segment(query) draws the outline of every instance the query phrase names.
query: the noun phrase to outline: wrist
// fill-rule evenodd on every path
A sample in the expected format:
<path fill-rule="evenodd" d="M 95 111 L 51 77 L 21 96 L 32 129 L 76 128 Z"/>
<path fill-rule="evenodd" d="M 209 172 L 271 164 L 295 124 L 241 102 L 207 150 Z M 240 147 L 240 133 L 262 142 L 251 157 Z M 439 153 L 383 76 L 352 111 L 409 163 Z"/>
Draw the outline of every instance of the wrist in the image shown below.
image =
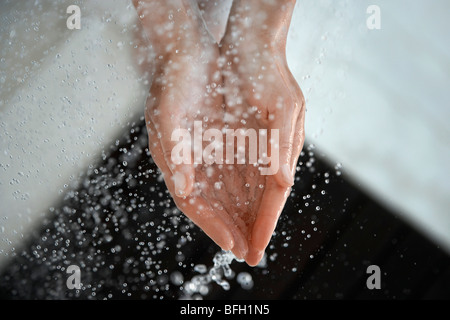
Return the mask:
<path fill-rule="evenodd" d="M 284 52 L 285 50 L 288 32 L 292 15 L 294 9 L 295 1 L 289 0 L 282 0 L 271 3 L 264 2 L 260 0 L 254 0 L 240 1 L 238 0 L 234 5 L 229 18 L 226 34 L 224 40 L 224 44 L 240 45 L 245 46 L 246 50 L 254 46 L 254 50 L 261 50 L 263 49 L 271 51 L 275 54 Z"/>

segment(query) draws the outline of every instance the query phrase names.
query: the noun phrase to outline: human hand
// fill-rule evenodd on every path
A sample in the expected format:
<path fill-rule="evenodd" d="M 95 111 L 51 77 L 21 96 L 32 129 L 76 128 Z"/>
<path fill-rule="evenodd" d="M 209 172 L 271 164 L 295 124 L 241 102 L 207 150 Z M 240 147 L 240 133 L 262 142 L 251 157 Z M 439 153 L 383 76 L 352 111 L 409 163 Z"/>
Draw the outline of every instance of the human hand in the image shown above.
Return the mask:
<path fill-rule="evenodd" d="M 146 105 L 145 115 L 149 139 L 149 149 L 153 159 L 163 175 L 165 183 L 178 208 L 216 242 L 223 250 L 230 250 L 235 247 L 234 238 L 230 229 L 221 217 L 215 213 L 210 204 L 201 195 L 201 188 L 207 185 L 199 174 L 196 178 L 196 171 L 201 172 L 201 168 L 196 169 L 192 162 L 175 164 L 171 156 L 178 141 L 172 141 L 172 133 L 179 129 L 194 131 L 194 121 L 210 114 L 211 122 L 215 116 L 221 117 L 215 110 L 221 107 L 224 98 L 209 87 L 214 82 L 221 83 L 221 76 L 216 63 L 219 56 L 218 48 L 203 24 L 196 9 L 182 0 L 156 1 L 136 1 L 134 3 L 151 45 L 150 49 L 140 53 L 139 59 L 146 67 L 150 67 L 153 79 Z M 153 64 L 144 64 L 147 59 Z"/>
<path fill-rule="evenodd" d="M 239 190 L 241 185 L 247 185 L 246 192 L 241 192 L 241 202 L 253 204 L 246 211 L 241 209 L 239 216 L 246 224 L 241 223 L 241 229 L 248 241 L 247 263 L 254 265 L 260 261 L 269 242 L 292 186 L 297 161 L 304 143 L 304 125 L 305 111 L 303 94 L 288 67 L 285 54 L 287 33 L 295 1 L 282 1 L 275 4 L 265 3 L 255 0 L 248 1 L 234 1 L 226 33 L 221 45 L 221 54 L 223 67 L 225 100 L 229 120 L 235 118 L 226 127 L 252 128 L 258 131 L 265 128 L 269 133 L 274 129 L 279 131 L 279 156 L 278 171 L 273 175 L 263 175 L 249 165 L 236 171 L 242 173 L 236 175 L 237 178 L 225 180 L 225 186 L 229 189 Z"/>
<path fill-rule="evenodd" d="M 279 32 L 283 27 L 287 30 L 293 7 L 287 9 L 275 19 L 266 19 L 273 33 L 243 24 L 248 5 L 258 6 L 251 11 L 255 17 L 274 8 L 259 8 L 260 4 L 249 1 L 244 8 L 240 2 L 233 6 L 227 31 L 220 50 L 213 44 L 195 12 L 187 10 L 187 14 L 177 17 L 176 23 L 183 27 L 182 36 L 175 41 L 167 38 L 153 39 L 152 43 L 169 45 L 173 48 L 160 59 L 160 73 L 156 72 L 147 106 L 146 116 L 152 157 L 163 173 L 166 184 L 179 208 L 225 250 L 232 250 L 237 257 L 244 259 L 252 266 L 259 262 L 270 239 L 293 182 L 293 172 L 304 141 L 303 125 L 304 119 L 304 102 L 300 89 L 288 69 L 284 53 L 287 33 Z M 187 164 L 176 165 L 170 160 L 171 152 L 177 143 L 169 139 L 176 128 L 188 128 L 192 134 L 194 120 L 200 120 L 204 129 L 269 129 L 277 129 L 280 133 L 278 172 L 273 176 L 262 175 L 257 166 L 240 164 L 222 165 L 216 163 L 195 165 Z M 153 18 L 144 15 L 143 23 L 154 29 L 156 19 L 161 19 L 162 13 Z M 158 59 L 163 50 L 155 45 Z M 182 67 L 170 67 L 179 63 Z M 176 8 L 175 1 L 169 1 Z M 166 7 L 160 10 L 174 10 Z M 159 12 L 153 8 L 150 12 Z M 164 18 L 160 25 L 164 26 Z"/>

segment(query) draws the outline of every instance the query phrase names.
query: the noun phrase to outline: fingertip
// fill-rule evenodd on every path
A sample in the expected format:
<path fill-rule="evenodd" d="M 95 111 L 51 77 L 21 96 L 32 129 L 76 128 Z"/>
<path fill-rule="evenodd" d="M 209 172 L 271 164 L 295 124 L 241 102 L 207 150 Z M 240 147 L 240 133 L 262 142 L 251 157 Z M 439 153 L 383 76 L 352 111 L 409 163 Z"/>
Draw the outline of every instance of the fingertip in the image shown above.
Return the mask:
<path fill-rule="evenodd" d="M 264 255 L 265 251 L 265 250 L 260 251 L 258 250 L 252 250 L 248 255 L 246 258 L 246 262 L 250 267 L 254 267 L 258 265 L 261 261 Z"/>
<path fill-rule="evenodd" d="M 292 187 L 294 184 L 294 176 L 290 167 L 288 164 L 283 164 L 275 176 L 275 178 L 280 186 L 285 188 Z"/>
<path fill-rule="evenodd" d="M 235 247 L 235 241 L 234 237 L 232 233 L 221 221 L 216 223 L 212 225 L 206 226 L 202 228 L 205 232 L 219 247 L 225 251 L 232 251 Z"/>
<path fill-rule="evenodd" d="M 226 236 L 222 238 L 215 241 L 219 247 L 225 251 L 231 251 L 234 247 L 234 241 L 233 237 L 231 234 L 231 233 Z"/>
<path fill-rule="evenodd" d="M 281 168 L 281 173 L 285 182 L 290 186 L 292 186 L 294 183 L 294 176 L 290 167 L 288 164 L 284 164 Z"/>
<path fill-rule="evenodd" d="M 173 174 L 172 179 L 174 183 L 175 192 L 176 196 L 183 198 L 189 196 L 193 189 L 194 181 L 194 170 L 188 166 L 184 166 L 176 169 Z"/>
<path fill-rule="evenodd" d="M 235 240 L 234 246 L 231 250 L 236 257 L 237 259 L 241 260 L 246 259 L 249 250 L 247 242 L 241 234 L 237 232 L 233 232 L 233 236 Z"/>
<path fill-rule="evenodd" d="M 247 256 L 247 250 L 242 248 L 238 246 L 234 246 L 231 250 L 232 252 L 238 260 L 245 260 Z"/>
<path fill-rule="evenodd" d="M 183 173 L 179 172 L 175 172 L 172 177 L 173 181 L 174 181 L 175 193 L 178 197 L 183 197 L 185 196 L 185 192 L 187 181 L 186 177 Z"/>
<path fill-rule="evenodd" d="M 175 201 L 182 212 L 208 236 L 212 240 L 221 248 L 226 251 L 231 251 L 235 246 L 236 241 L 232 232 L 228 226 L 218 217 L 214 215 L 212 211 L 204 201 L 199 201 L 194 197 L 189 200 L 177 198 Z"/>
<path fill-rule="evenodd" d="M 270 241 L 277 224 L 278 217 L 278 213 L 275 214 L 275 210 L 272 214 L 267 212 L 261 212 L 255 222 L 252 229 L 251 242 L 252 251 L 259 252 L 264 252 Z"/>

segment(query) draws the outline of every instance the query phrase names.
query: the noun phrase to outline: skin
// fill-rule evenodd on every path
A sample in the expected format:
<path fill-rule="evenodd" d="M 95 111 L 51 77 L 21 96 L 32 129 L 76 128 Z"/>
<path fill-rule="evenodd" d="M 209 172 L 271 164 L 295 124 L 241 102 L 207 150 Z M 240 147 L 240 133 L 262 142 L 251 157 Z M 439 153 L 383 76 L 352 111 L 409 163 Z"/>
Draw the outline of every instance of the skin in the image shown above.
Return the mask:
<path fill-rule="evenodd" d="M 305 111 L 303 94 L 288 68 L 285 54 L 287 33 L 295 1 L 263 1 L 259 0 L 233 1 L 226 27 L 216 28 L 225 32 L 222 38 L 208 28 L 196 3 L 186 0 L 156 1 L 152 0 L 136 1 L 135 5 L 152 47 L 150 51 L 144 51 L 148 65 L 153 80 L 146 106 L 146 118 L 151 155 L 163 174 L 166 185 L 178 208 L 224 250 L 229 250 L 252 266 L 259 263 L 269 242 L 292 186 L 296 164 L 304 142 L 304 121 Z M 279 129 L 279 160 L 280 170 L 274 175 L 261 175 L 258 167 L 251 164 L 186 164 L 174 165 L 171 158 L 171 151 L 178 141 L 171 141 L 171 133 L 178 128 L 190 129 L 193 133 L 195 120 L 203 122 L 204 128 L 229 129 Z M 203 8 L 203 15 L 208 13 L 206 4 Z"/>

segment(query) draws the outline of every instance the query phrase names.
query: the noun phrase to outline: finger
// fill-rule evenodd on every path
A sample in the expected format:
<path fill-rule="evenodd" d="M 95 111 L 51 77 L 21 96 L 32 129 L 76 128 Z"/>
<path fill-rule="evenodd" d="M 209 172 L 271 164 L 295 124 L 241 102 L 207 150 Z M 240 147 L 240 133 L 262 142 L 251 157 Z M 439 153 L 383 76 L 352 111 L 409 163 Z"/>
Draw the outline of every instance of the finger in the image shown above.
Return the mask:
<path fill-rule="evenodd" d="M 261 261 L 264 255 L 265 251 L 263 250 L 257 250 L 252 247 L 251 246 L 245 260 L 248 265 L 253 267 L 254 266 L 258 265 Z"/>
<path fill-rule="evenodd" d="M 220 217 L 216 216 L 207 203 L 199 197 L 187 197 L 183 198 L 173 198 L 178 208 L 190 219 L 206 233 L 212 240 L 224 250 L 231 250 L 234 246 L 234 239 L 232 233 Z M 157 136 L 157 131 L 154 126 L 153 122 L 149 119 L 146 123 L 149 136 L 149 149 L 155 164 L 159 167 L 163 174 L 166 185 L 170 193 L 174 194 L 175 188 L 175 184 L 172 173 L 169 168 L 164 158 L 162 148 Z"/>
<path fill-rule="evenodd" d="M 231 217 L 230 213 L 226 211 L 226 208 L 221 208 L 223 207 L 219 205 L 215 206 L 213 201 L 212 205 L 214 212 L 224 221 L 231 232 L 233 236 L 234 242 L 234 246 L 231 250 L 235 256 L 239 259 L 246 259 L 247 254 L 249 250 L 247 240 L 243 233 L 238 226 Z"/>
<path fill-rule="evenodd" d="M 279 217 L 283 209 L 290 192 L 290 187 L 284 187 L 279 182 L 279 177 L 275 176 L 275 180 L 268 177 L 266 188 L 264 192 L 261 204 L 258 211 L 257 218 L 253 227 L 251 244 L 248 255 L 246 260 L 249 265 L 256 265 L 260 261 L 276 227 Z M 304 119 L 305 111 L 303 105 L 295 119 L 295 129 L 291 130 L 292 148 L 289 155 L 284 154 L 280 154 L 280 163 L 289 161 L 290 174 L 294 175 L 292 171 L 295 169 L 298 159 L 304 143 Z M 285 135 L 286 131 L 280 135 Z"/>
<path fill-rule="evenodd" d="M 270 178 L 265 179 L 268 181 L 258 210 L 256 219 L 252 229 L 251 238 L 251 244 L 247 258 L 247 263 L 254 265 L 260 261 L 276 227 L 280 215 L 284 207 L 287 198 L 290 192 L 290 188 L 281 187 L 275 180 Z"/>
<path fill-rule="evenodd" d="M 168 168 L 173 176 L 175 188 L 175 195 L 179 197 L 187 197 L 192 191 L 194 182 L 195 174 L 191 153 L 191 138 L 186 124 L 183 128 L 182 122 L 187 123 L 181 116 L 182 113 L 164 103 L 164 99 L 161 99 L 157 109 L 153 109 L 148 106 L 146 110 L 146 117 L 152 122 L 154 127 L 158 134 L 158 138 L 160 142 L 163 156 Z M 172 112 L 167 110 L 175 110 Z"/>
<path fill-rule="evenodd" d="M 170 170 L 163 156 L 157 130 L 156 130 L 154 125 L 150 118 L 147 115 L 147 113 L 145 113 L 146 126 L 148 135 L 148 139 L 149 149 L 151 155 L 154 162 L 161 171 L 163 175 L 166 174 L 171 174 Z"/>
<path fill-rule="evenodd" d="M 241 231 L 236 228 L 231 228 L 233 236 L 235 240 L 235 244 L 232 250 L 231 250 L 234 255 L 235 255 L 237 259 L 246 259 L 249 250 L 248 245 L 248 243 Z"/>
<path fill-rule="evenodd" d="M 291 83 L 290 90 L 296 99 L 296 108 L 299 110 L 297 119 L 295 123 L 295 126 L 293 142 L 293 149 L 291 157 L 291 165 L 294 171 L 299 157 L 304 144 L 305 138 L 305 131 L 304 127 L 305 117 L 305 109 L 306 111 L 305 103 L 305 99 L 303 93 L 296 80 L 290 71 L 286 61 L 285 66 L 288 76 L 288 83 Z"/>
<path fill-rule="evenodd" d="M 247 258 L 247 262 L 251 265 L 257 264 L 263 257 L 265 248 L 266 248 L 276 227 L 280 215 L 283 209 L 291 188 L 283 188 L 281 183 L 276 184 L 268 176 L 267 181 L 267 186 L 263 196 L 262 202 L 258 211 L 257 219 L 253 227 L 251 244 Z M 290 155 L 285 153 L 280 155 L 280 164 L 284 161 L 288 162 L 293 176 L 294 171 L 305 140 L 304 124 L 305 116 L 304 97 L 298 85 L 292 77 L 292 87 L 290 88 L 296 104 L 294 108 L 294 116 L 292 120 L 294 128 L 291 132 L 290 138 L 292 142 L 291 146 L 292 150 L 286 150 L 286 147 L 280 149 L 284 151 L 290 151 Z M 282 139 L 288 134 L 285 130 L 281 135 Z M 273 127 L 280 127 L 282 123 L 278 124 L 274 123 Z M 285 127 L 290 128 L 290 126 Z"/>
<path fill-rule="evenodd" d="M 218 216 L 214 212 L 206 201 L 201 197 L 191 196 L 185 199 L 179 198 L 174 198 L 174 200 L 180 210 L 195 224 L 199 227 L 219 246 L 226 251 L 232 250 L 236 247 L 235 242 L 234 234 L 223 220 Z"/>
<path fill-rule="evenodd" d="M 283 209 L 290 192 L 290 187 L 285 188 L 281 187 L 279 183 L 274 184 L 274 180 L 267 177 L 267 185 L 263 197 L 252 232 L 252 240 L 248 255 L 246 260 L 249 265 L 256 265 L 263 257 L 265 248 L 266 248 L 276 227 L 280 215 Z M 300 90 L 297 102 L 302 105 L 299 112 L 295 120 L 295 128 L 292 132 L 293 143 L 289 166 L 294 170 L 304 143 L 305 134 L 304 129 L 305 110 L 303 97 Z"/>
<path fill-rule="evenodd" d="M 295 170 L 301 151 L 304 145 L 305 137 L 304 123 L 305 119 L 305 109 L 306 108 L 302 107 L 295 126 L 294 137 L 293 149 L 291 159 L 291 167 Z"/>

